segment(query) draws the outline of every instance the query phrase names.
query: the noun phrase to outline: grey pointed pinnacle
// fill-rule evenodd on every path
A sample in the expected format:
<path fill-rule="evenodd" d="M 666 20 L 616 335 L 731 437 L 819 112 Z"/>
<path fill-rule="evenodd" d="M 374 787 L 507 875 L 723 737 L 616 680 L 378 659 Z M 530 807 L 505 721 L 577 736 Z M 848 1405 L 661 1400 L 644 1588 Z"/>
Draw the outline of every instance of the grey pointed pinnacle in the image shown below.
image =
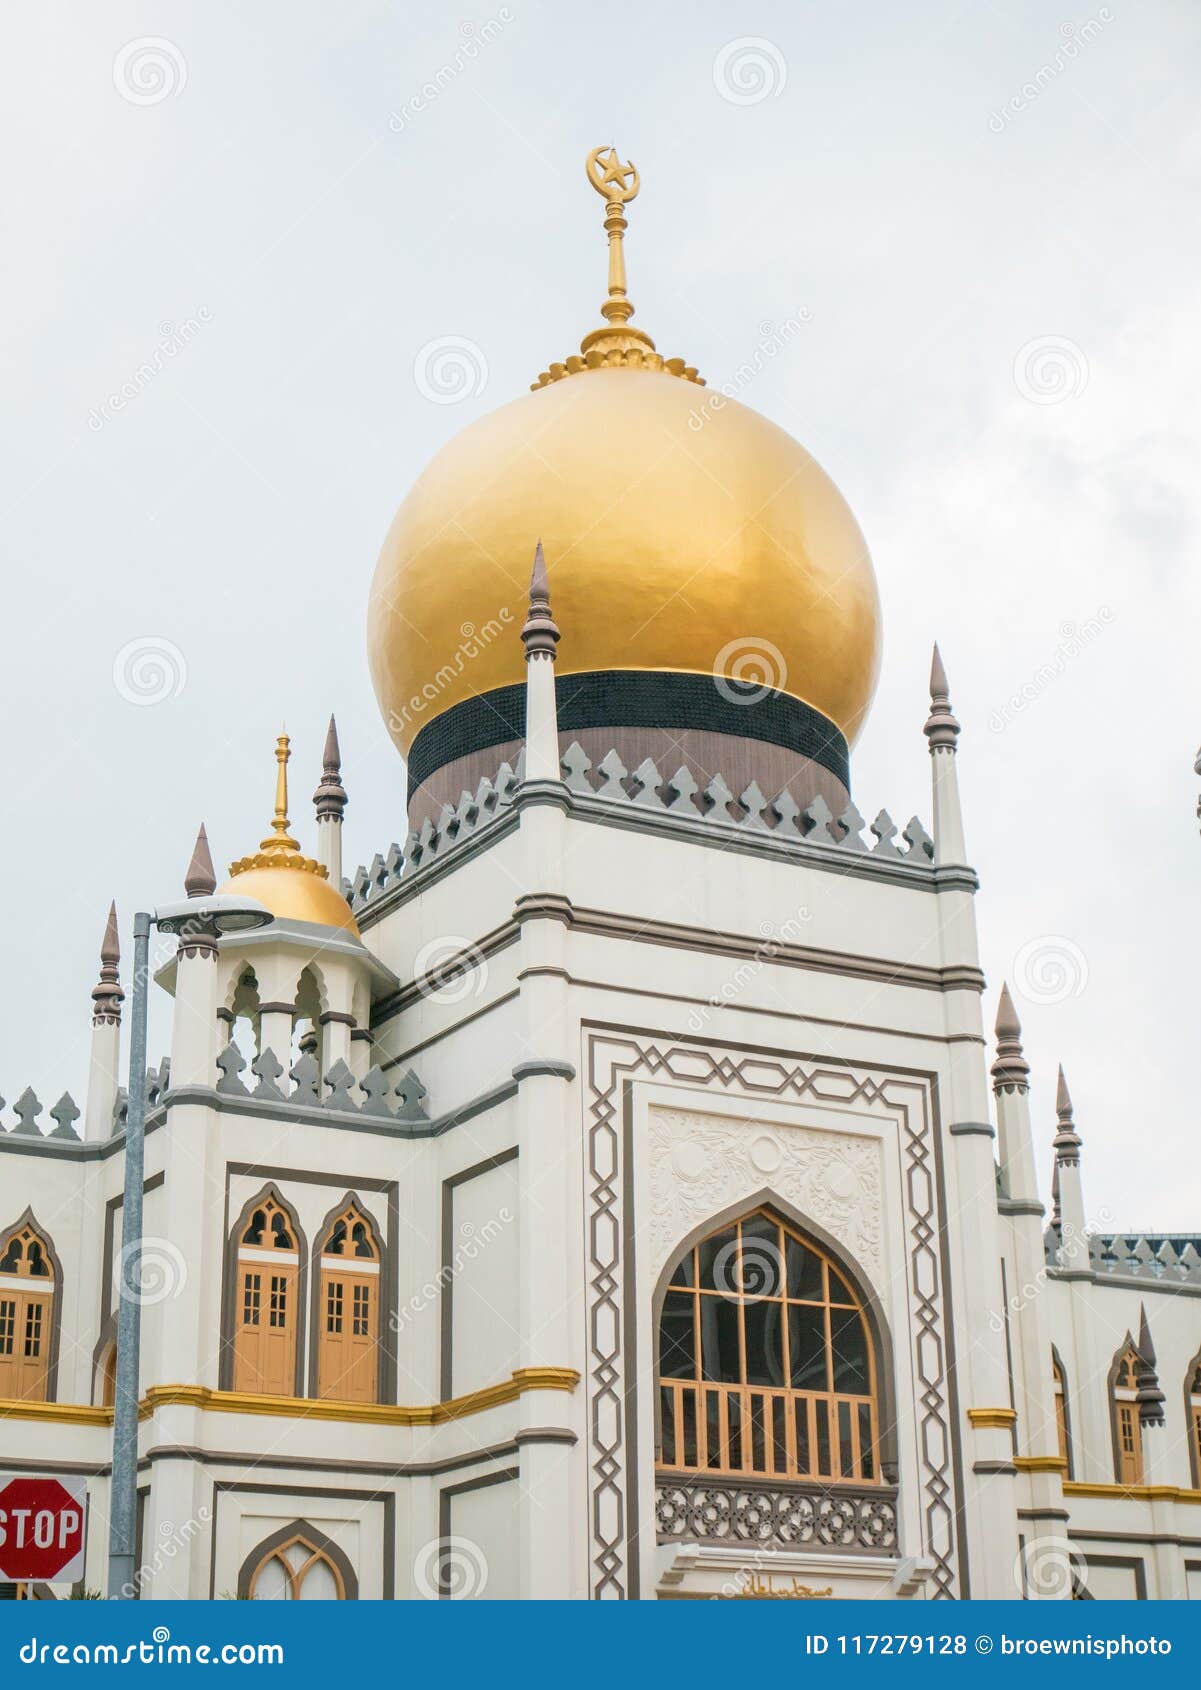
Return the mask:
<path fill-rule="evenodd" d="M 51 1118 L 56 1122 L 56 1126 L 48 1136 L 55 1139 L 79 1140 L 79 1135 L 74 1126 L 81 1113 L 69 1093 L 65 1092 L 50 1112 Z"/>
<path fill-rule="evenodd" d="M 191 858 L 184 879 L 185 894 L 190 898 L 209 897 L 215 892 L 217 883 L 205 826 L 201 823 Z"/>
<path fill-rule="evenodd" d="M 349 799 L 341 780 L 341 756 L 335 718 L 331 713 L 323 751 L 322 777 L 313 795 L 317 820 L 330 819 L 341 821 Z"/>
<path fill-rule="evenodd" d="M 1021 1027 L 1007 983 L 1002 985 L 995 1027 L 997 1055 L 991 1071 L 995 1090 L 1028 1090 L 1029 1066 L 1023 1055 L 1021 1039 Z"/>
<path fill-rule="evenodd" d="M 119 965 L 120 957 L 119 936 L 115 900 L 110 906 L 100 950 L 100 969 L 98 983 L 92 990 L 93 1008 L 93 1025 L 119 1023 L 124 993 L 119 982 Z"/>
<path fill-rule="evenodd" d="M 960 730 L 960 724 L 951 711 L 948 681 L 937 643 L 933 647 L 930 677 L 931 708 L 924 730 L 932 754 L 941 749 L 955 751 Z"/>
<path fill-rule="evenodd" d="M 1079 1154 L 1082 1141 L 1075 1128 L 1072 1103 L 1062 1065 L 1058 1069 L 1056 1107 L 1058 1124 L 1053 1143 L 1057 1169 L 1060 1165 L 1077 1167 L 1080 1159 Z"/>
<path fill-rule="evenodd" d="M 1158 1380 L 1156 1368 L 1157 1357 L 1151 1337 L 1145 1304 L 1140 1304 L 1140 1327 L 1137 1348 L 1139 1357 L 1137 1399 L 1140 1425 L 1144 1427 L 1165 1425 L 1164 1405 L 1165 1397 Z"/>
<path fill-rule="evenodd" d="M 539 655 L 553 659 L 561 634 L 551 612 L 547 566 L 540 538 L 536 545 L 532 566 L 527 613 L 521 636 L 527 661 Z"/>

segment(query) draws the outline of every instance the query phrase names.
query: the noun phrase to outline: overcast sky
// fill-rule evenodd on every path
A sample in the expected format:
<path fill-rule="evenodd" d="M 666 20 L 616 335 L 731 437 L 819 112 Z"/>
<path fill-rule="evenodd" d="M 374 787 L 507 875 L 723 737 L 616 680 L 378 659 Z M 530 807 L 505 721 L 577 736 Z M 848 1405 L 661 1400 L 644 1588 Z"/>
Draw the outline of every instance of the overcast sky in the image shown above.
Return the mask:
<path fill-rule="evenodd" d="M 349 866 L 404 836 L 404 772 L 376 713 L 364 652 L 366 590 L 389 518 L 431 453 L 473 418 L 514 396 L 593 325 L 604 282 L 599 205 L 582 178 L 585 153 L 612 140 L 643 174 L 627 248 L 638 322 L 721 384 L 790 318 L 805 325 L 739 396 L 798 436 L 837 480 L 869 539 L 884 599 L 885 668 L 852 771 L 860 809 L 930 816 L 924 722 L 930 641 L 939 638 L 951 680 L 991 1021 L 1007 975 L 1025 1026 L 1043 1170 L 1048 1177 L 1055 1062 L 1066 1064 L 1084 1142 L 1086 1211 L 1103 1225 L 1201 1230 L 1198 1103 L 1198 651 L 1197 468 L 1201 10 L 1158 1 L 1058 11 L 1041 4 L 641 4 L 516 0 L 484 11 L 364 3 L 40 4 L 9 11 L 0 82 L 5 227 L 0 532 L 6 583 L 4 910 L 7 961 L 0 1092 L 83 1097 L 97 948 L 110 896 L 127 924 L 134 906 L 177 896 L 197 822 L 205 818 L 221 867 L 265 831 L 280 718 L 293 735 L 297 818 L 308 835 L 325 718 L 336 708 L 345 758 Z M 431 396 L 428 347 L 448 336 L 476 348 L 461 397 Z M 152 1023 L 152 1058 L 166 1049 L 162 1009 Z"/>

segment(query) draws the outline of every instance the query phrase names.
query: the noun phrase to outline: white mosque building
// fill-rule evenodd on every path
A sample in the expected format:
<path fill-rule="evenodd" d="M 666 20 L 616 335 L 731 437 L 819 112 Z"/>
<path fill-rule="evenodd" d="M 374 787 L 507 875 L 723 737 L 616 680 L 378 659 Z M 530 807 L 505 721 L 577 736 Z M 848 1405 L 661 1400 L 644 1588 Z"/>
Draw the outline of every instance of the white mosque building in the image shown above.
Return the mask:
<path fill-rule="evenodd" d="M 1201 1256 L 1196 1238 L 1090 1233 L 1082 1185 L 1082 1139 L 1061 1074 L 1057 1121 L 1032 1120 L 1019 1024 L 1005 989 L 988 1036 L 972 868 L 957 786 L 957 723 L 937 651 L 930 682 L 931 809 L 901 825 L 851 792 L 849 753 L 875 689 L 881 628 L 870 557 L 849 506 L 804 448 L 633 327 L 621 253 L 636 173 L 603 148 L 588 163 L 604 202 L 611 268 L 601 324 L 521 397 L 452 438 L 409 492 L 386 539 L 369 600 L 370 659 L 380 706 L 409 774 L 408 838 L 344 879 L 339 745 L 332 721 L 304 853 L 289 815 L 287 738 L 277 742 L 275 818 L 259 850 L 232 865 L 227 890 L 255 897 L 275 919 L 256 933 L 186 936 L 151 988 L 174 998 L 170 1055 L 147 1074 L 137 1591 L 153 1598 L 1201 1598 Z M 82 1476 L 89 1492 L 88 1587 L 105 1587 L 125 1131 L 119 922 L 112 912 L 103 939 L 86 1103 L 19 1096 L 0 1132 L 0 1471 Z M 200 900 L 218 885 L 202 828 L 184 888 Z M 1044 1214 L 1035 1170 L 1053 1154 L 1055 1211 Z"/>

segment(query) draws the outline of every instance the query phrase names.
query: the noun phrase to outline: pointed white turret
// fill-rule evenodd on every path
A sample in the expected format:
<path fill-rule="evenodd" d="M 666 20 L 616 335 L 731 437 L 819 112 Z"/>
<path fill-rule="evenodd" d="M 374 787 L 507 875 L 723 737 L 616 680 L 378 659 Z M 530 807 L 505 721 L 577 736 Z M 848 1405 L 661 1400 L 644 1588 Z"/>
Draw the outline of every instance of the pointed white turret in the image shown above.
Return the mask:
<path fill-rule="evenodd" d="M 98 982 L 92 992 L 93 1007 L 91 1048 L 84 1128 L 84 1139 L 92 1141 L 110 1137 L 113 1126 L 113 1116 L 119 1084 L 121 1005 L 124 997 L 119 978 L 120 949 L 115 901 L 110 907 L 100 950 L 100 970 Z"/>
<path fill-rule="evenodd" d="M 313 795 L 316 814 L 317 860 L 327 869 L 330 882 L 336 889 L 342 885 L 342 824 L 348 797 L 341 780 L 341 757 L 335 718 L 331 715 L 324 746 L 322 778 Z"/>
<path fill-rule="evenodd" d="M 535 550 L 529 593 L 529 606 L 522 634 L 527 664 L 525 765 L 525 782 L 561 780 L 555 685 L 555 652 L 561 633 L 551 614 L 547 570 L 540 539 Z"/>
<path fill-rule="evenodd" d="M 191 1085 L 211 1086 L 214 1082 L 217 1047 L 217 938 L 205 923 L 181 930 L 177 955 L 171 1053 L 172 1087 Z M 185 893 L 190 900 L 211 897 L 217 886 L 206 830 L 202 823 L 184 879 Z"/>
<path fill-rule="evenodd" d="M 1031 1204 L 1039 1208 L 1029 1105 L 1029 1066 L 1023 1055 L 1020 1024 L 1007 984 L 1003 984 L 995 1023 L 997 1055 L 992 1068 L 993 1087 L 996 1100 L 1000 1164 L 1004 1193 L 1011 1201 Z"/>
<path fill-rule="evenodd" d="M 948 682 L 938 646 L 934 644 L 930 678 L 931 712 L 924 729 L 928 740 L 932 763 L 933 809 L 933 832 L 936 863 L 966 864 L 966 852 L 958 781 L 956 757 L 960 724 L 951 711 Z"/>
<path fill-rule="evenodd" d="M 1087 1246 L 1080 1160 L 1081 1139 L 1075 1128 L 1072 1103 L 1062 1065 L 1058 1072 L 1056 1107 L 1058 1124 L 1053 1143 L 1055 1157 L 1054 1186 L 1057 1196 L 1057 1213 L 1055 1220 L 1060 1238 L 1061 1259 L 1065 1265 L 1087 1266 Z"/>

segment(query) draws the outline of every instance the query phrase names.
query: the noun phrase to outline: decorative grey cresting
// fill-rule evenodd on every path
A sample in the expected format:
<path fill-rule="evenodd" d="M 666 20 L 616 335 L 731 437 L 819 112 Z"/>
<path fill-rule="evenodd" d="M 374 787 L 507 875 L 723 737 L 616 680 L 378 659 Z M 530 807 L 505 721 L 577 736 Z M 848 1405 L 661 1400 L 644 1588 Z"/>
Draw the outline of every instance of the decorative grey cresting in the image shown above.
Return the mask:
<path fill-rule="evenodd" d="M 893 862 L 932 878 L 934 849 L 930 834 L 915 815 L 901 829 L 882 808 L 869 825 L 853 803 L 836 818 L 820 795 L 802 810 L 786 789 L 769 800 L 754 782 L 736 796 L 719 772 L 702 791 L 686 766 L 666 778 L 649 758 L 631 772 L 613 750 L 595 765 L 576 741 L 562 755 L 561 772 L 567 808 L 581 813 L 604 814 L 593 806 L 620 807 L 633 822 L 672 827 L 701 824 L 700 836 L 758 838 L 786 847 L 803 845 L 831 852 L 835 861 Z M 493 780 L 482 779 L 474 793 L 463 792 L 456 806 L 444 806 L 436 824 L 426 820 L 421 829 L 410 834 L 404 852 L 396 843 L 342 885 L 355 914 L 373 908 L 384 894 L 432 863 L 445 861 L 454 850 L 486 834 L 516 806 L 525 779 L 522 755 L 514 766 L 504 761 Z"/>

